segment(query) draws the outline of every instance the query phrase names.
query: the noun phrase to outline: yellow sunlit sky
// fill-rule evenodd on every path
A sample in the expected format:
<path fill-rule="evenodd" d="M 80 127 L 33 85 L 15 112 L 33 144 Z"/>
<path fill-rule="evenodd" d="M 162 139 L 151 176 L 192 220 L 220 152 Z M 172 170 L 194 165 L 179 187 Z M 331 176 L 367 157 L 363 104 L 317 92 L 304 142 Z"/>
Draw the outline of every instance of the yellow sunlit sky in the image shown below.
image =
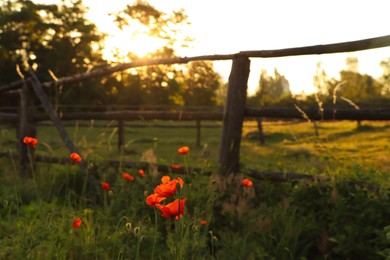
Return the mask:
<path fill-rule="evenodd" d="M 275 0 L 269 1 L 255 0 L 151 0 L 149 2 L 159 10 L 169 12 L 183 8 L 188 16 L 191 23 L 183 32 L 195 39 L 190 48 L 177 50 L 178 56 L 190 56 L 220 54 L 229 54 L 247 50 L 267 50 L 351 41 L 380 36 L 390 35 L 390 29 L 388 21 L 390 6 L 390 1 L 384 0 L 372 0 L 368 1 L 354 0 L 329 0 L 325 1 L 307 0 Z M 381 75 L 383 71 L 379 65 L 380 61 L 390 57 L 390 47 L 371 50 L 339 54 L 300 56 L 285 58 L 252 58 L 248 92 L 252 94 L 256 90 L 261 69 L 266 69 L 272 75 L 274 67 L 289 80 L 291 92 L 296 93 L 304 92 L 309 93 L 314 92 L 313 79 L 317 62 L 322 62 L 324 69 L 330 77 L 337 77 L 340 70 L 346 68 L 345 61 L 347 57 L 357 57 L 359 61 L 359 73 L 366 73 L 376 78 Z M 113 36 L 107 43 L 108 48 L 128 46 L 137 53 L 142 54 L 154 46 L 152 41 L 130 33 L 121 36 L 115 31 L 112 18 L 106 14 L 118 11 L 124 8 L 126 4 L 132 4 L 132 0 L 83 0 L 90 9 L 89 18 L 103 31 L 107 32 Z M 227 81 L 230 71 L 231 61 L 214 62 L 215 70 Z"/>

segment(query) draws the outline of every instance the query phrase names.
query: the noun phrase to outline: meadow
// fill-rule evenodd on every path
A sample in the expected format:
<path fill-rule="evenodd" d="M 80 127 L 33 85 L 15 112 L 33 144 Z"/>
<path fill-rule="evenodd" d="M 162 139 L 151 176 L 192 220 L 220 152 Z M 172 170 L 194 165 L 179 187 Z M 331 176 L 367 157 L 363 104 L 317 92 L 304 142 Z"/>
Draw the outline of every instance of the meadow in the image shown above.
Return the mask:
<path fill-rule="evenodd" d="M 38 127 L 38 144 L 34 150 L 38 155 L 68 158 L 70 162 L 61 165 L 41 162 L 31 166 L 31 178 L 24 177 L 17 170 L 18 159 L 14 156 L 17 143 L 15 130 L 6 126 L 0 126 L 0 148 L 9 155 L 0 158 L 0 259 L 383 259 L 390 259 L 390 147 L 389 122 L 362 122 L 360 126 L 350 121 L 318 122 L 318 137 L 311 123 L 299 121 L 272 121 L 264 123 L 265 145 L 249 134 L 257 129 L 254 121 L 245 121 L 241 151 L 241 172 L 229 181 L 233 185 L 226 187 L 218 174 L 217 159 L 221 130 L 221 122 L 202 122 L 201 146 L 196 146 L 196 129 L 187 127 L 192 122 L 132 121 L 133 127 L 126 127 L 126 145 L 122 151 L 118 152 L 116 122 L 102 122 L 90 122 L 85 126 L 80 122 L 72 122 L 66 128 L 84 160 L 88 162 L 87 173 L 69 159 L 69 153 L 53 127 L 45 124 Z M 162 182 L 161 177 L 167 175 L 173 180 L 183 179 L 184 184 L 175 186 L 175 194 L 161 203 L 165 205 L 175 199 L 187 198 L 183 216 L 178 219 L 163 217 L 165 211 L 147 203 L 146 199 Z M 153 168 L 144 169 L 145 175 L 141 176 L 138 168 L 115 167 L 105 164 L 106 160 L 158 163 L 168 165 L 179 165 L 185 169 L 200 167 L 205 171 L 177 174 L 160 172 Z M 328 182 L 302 181 L 272 182 L 252 174 L 250 168 L 265 171 L 294 172 L 329 178 Z M 86 184 L 86 173 L 94 175 L 100 182 L 110 184 L 96 192 Z M 185 154 L 178 153 L 178 148 L 188 146 L 191 150 Z M 251 180 L 253 185 L 244 186 L 241 181 L 245 178 Z M 127 173 L 135 178 L 125 178 L 122 173 Z M 155 124 L 166 126 L 155 128 Z M 173 124 L 183 127 L 172 128 Z"/>

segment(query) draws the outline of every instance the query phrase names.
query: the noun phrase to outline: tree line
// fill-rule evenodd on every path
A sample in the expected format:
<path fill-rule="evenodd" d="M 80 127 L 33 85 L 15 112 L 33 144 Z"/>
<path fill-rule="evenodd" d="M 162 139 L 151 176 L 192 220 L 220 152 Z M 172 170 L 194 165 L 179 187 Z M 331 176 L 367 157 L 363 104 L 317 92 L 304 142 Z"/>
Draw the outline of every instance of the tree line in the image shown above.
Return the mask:
<path fill-rule="evenodd" d="M 262 70 L 259 81 L 259 86 L 255 94 L 248 98 L 248 106 L 293 106 L 297 103 L 303 107 L 312 108 L 316 107 L 321 110 L 325 107 L 351 107 L 358 109 L 362 106 L 388 106 L 390 99 L 390 58 L 381 62 L 380 64 L 384 70 L 383 74 L 380 78 L 376 79 L 367 74 L 362 74 L 358 72 L 359 61 L 357 57 L 348 57 L 346 61 L 347 68 L 340 71 L 338 79 L 328 77 L 326 72 L 321 63 L 317 63 L 316 73 L 313 77 L 313 85 L 318 89 L 316 93 L 308 95 L 299 95 L 293 96 L 290 91 L 288 79 L 281 75 L 275 67 L 274 71 L 274 75 L 268 75 L 267 70 Z"/>
<path fill-rule="evenodd" d="M 113 65 L 125 58 L 129 61 L 139 58 L 136 54 L 129 52 L 124 56 L 120 55 L 118 50 L 113 50 L 112 60 L 105 59 L 103 53 L 106 35 L 98 30 L 97 26 L 86 18 L 87 9 L 80 0 L 62 0 L 57 4 L 39 4 L 29 0 L 8 0 L 0 4 L 0 86 L 19 80 L 28 68 L 33 68 L 41 81 L 52 81 L 58 78 Z M 215 71 L 210 61 L 195 61 L 185 65 L 158 65 L 136 68 L 114 74 L 104 78 L 98 78 L 64 86 L 58 85 L 46 90 L 54 103 L 61 104 L 108 105 L 153 105 L 210 106 L 223 105 L 227 85 Z M 390 58 L 381 63 L 385 74 L 378 80 L 368 75 L 357 73 L 358 60 L 353 58 L 347 61 L 348 69 L 340 71 L 340 79 L 329 78 L 319 64 L 314 80 L 318 92 L 298 102 L 315 105 L 330 103 L 335 104 L 335 95 L 347 105 L 356 105 L 365 102 L 385 103 L 390 98 Z M 111 16 L 113 21 L 120 30 L 131 27 L 134 21 L 144 25 L 149 36 L 158 38 L 164 42 L 163 46 L 152 53 L 148 54 L 146 58 L 174 57 L 177 46 L 191 43 L 191 37 L 179 37 L 182 27 L 188 25 L 188 18 L 183 10 L 164 13 L 143 0 L 139 0 Z M 294 104 L 298 101 L 291 93 L 288 80 L 275 69 L 272 77 L 263 70 L 260 75 L 258 89 L 255 95 L 248 98 L 248 106 L 265 106 Z M 18 95 L 1 93 L 0 106 L 14 106 L 18 104 Z"/>

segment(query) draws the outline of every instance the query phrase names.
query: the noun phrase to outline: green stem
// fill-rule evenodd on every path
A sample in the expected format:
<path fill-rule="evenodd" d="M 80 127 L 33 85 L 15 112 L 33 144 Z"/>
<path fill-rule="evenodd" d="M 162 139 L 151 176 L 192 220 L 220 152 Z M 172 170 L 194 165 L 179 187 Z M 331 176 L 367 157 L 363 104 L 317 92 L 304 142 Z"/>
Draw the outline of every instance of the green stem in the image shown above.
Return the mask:
<path fill-rule="evenodd" d="M 86 192 L 86 188 L 88 177 L 89 172 L 87 168 L 86 173 L 86 174 L 83 184 L 82 193 L 80 199 L 80 206 L 82 206 L 82 200 Z"/>
<path fill-rule="evenodd" d="M 184 156 L 184 160 L 186 171 L 186 175 L 190 174 L 189 173 L 189 162 L 187 161 L 189 161 L 188 157 L 188 153 Z"/>
<path fill-rule="evenodd" d="M 106 212 L 107 208 L 107 193 L 105 190 L 103 195 L 104 197 L 104 209 Z"/>
<path fill-rule="evenodd" d="M 181 217 L 179 216 L 179 217 L 178 221 L 175 221 L 175 232 L 176 238 L 175 236 L 176 246 L 176 259 L 181 259 L 181 248 L 182 232 Z M 178 187 L 178 202 L 179 200 L 178 207 L 178 211 L 180 216 L 180 206 L 181 193 L 181 189 L 182 188 Z"/>
<path fill-rule="evenodd" d="M 211 249 L 212 257 L 214 260 L 214 243 L 213 234 L 211 230 L 209 233 L 210 234 L 211 244 Z"/>
<path fill-rule="evenodd" d="M 181 260 L 182 258 L 182 246 L 183 234 L 183 230 L 182 217 L 179 217 L 179 240 L 180 238 L 179 243 L 179 256 Z"/>
<path fill-rule="evenodd" d="M 176 221 L 174 219 L 175 223 L 175 255 L 176 255 L 175 259 L 177 260 L 179 259 L 179 255 L 178 253 L 179 249 L 178 242 L 178 230 Z"/>
<path fill-rule="evenodd" d="M 155 249 L 157 238 L 157 209 L 158 208 L 154 207 L 155 219 L 155 230 L 154 239 L 152 251 L 152 255 L 151 259 L 153 260 L 154 258 Z"/>
<path fill-rule="evenodd" d="M 136 254 L 136 260 L 139 260 L 140 256 L 140 245 L 143 238 L 143 236 L 139 236 L 141 237 L 138 237 L 137 245 Z"/>
<path fill-rule="evenodd" d="M 37 183 L 36 181 L 34 168 L 33 164 L 32 157 L 31 153 L 30 148 L 27 148 L 28 152 L 29 162 L 31 169 L 32 176 L 33 180 L 34 187 L 36 194 L 37 198 L 39 198 Z"/>

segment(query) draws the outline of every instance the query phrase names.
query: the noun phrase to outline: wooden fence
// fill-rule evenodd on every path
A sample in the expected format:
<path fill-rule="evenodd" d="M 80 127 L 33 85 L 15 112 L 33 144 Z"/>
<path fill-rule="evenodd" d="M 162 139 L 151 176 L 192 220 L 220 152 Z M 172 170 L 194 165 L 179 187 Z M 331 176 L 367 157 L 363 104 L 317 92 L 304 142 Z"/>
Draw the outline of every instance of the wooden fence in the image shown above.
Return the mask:
<path fill-rule="evenodd" d="M 127 111 L 95 113 L 91 112 L 89 116 L 95 119 L 112 119 L 119 120 L 118 125 L 121 129 L 124 120 L 141 117 L 149 119 L 167 119 L 196 120 L 222 120 L 223 123 L 218 162 L 220 168 L 219 175 L 224 176 L 239 172 L 239 154 L 243 122 L 245 117 L 263 117 L 271 113 L 271 109 L 246 109 L 247 85 L 250 69 L 250 58 L 280 57 L 298 55 L 320 54 L 357 51 L 390 46 L 390 36 L 373 38 L 357 41 L 332 44 L 275 50 L 249 51 L 244 51 L 234 54 L 168 58 L 140 60 L 99 69 L 84 73 L 58 79 L 54 81 L 41 83 L 31 69 L 28 76 L 18 81 L 0 87 L 0 93 L 6 91 L 20 89 L 20 114 L 19 141 L 24 136 L 35 136 L 34 121 L 42 119 L 40 115 L 35 115 L 31 100 L 32 92 L 38 97 L 46 112 L 45 119 L 50 118 L 64 142 L 70 152 L 78 152 L 73 144 L 63 126 L 61 120 L 70 120 L 81 119 L 85 114 L 69 113 L 58 116 L 49 102 L 43 88 L 52 86 L 69 84 L 96 77 L 100 77 L 131 68 L 143 66 L 163 64 L 180 64 L 198 60 L 233 60 L 228 87 L 226 104 L 223 112 L 208 113 L 186 112 L 185 113 L 160 111 Z M 339 111 L 337 113 L 325 111 L 322 116 L 316 111 L 304 111 L 308 117 L 314 119 L 339 119 L 362 120 L 389 120 L 389 112 L 382 110 L 359 110 Z M 283 110 L 284 118 L 299 118 L 303 115 L 298 111 L 292 110 Z M 20 144 L 21 165 L 25 164 L 28 159 L 26 147 Z M 0 117 L 9 119 L 16 115 L 1 113 Z M 97 187 L 97 181 L 91 178 L 88 183 Z M 86 164 L 80 164 L 81 168 L 85 169 Z"/>
<path fill-rule="evenodd" d="M 187 108 L 172 108 L 165 106 L 159 106 L 163 111 L 151 110 L 153 111 L 143 110 L 139 111 L 133 110 L 120 110 L 116 111 L 111 108 L 107 109 L 103 109 L 99 112 L 61 112 L 59 118 L 63 121 L 67 121 L 84 120 L 88 121 L 93 120 L 104 120 L 115 121 L 118 123 L 109 125 L 118 129 L 118 149 L 121 149 L 125 143 L 125 128 L 140 127 L 145 127 L 151 125 L 129 124 L 125 122 L 140 120 L 162 120 L 185 121 L 192 121 L 196 123 L 192 125 L 173 125 L 153 124 L 152 127 L 187 128 L 196 128 L 195 144 L 199 147 L 201 144 L 201 128 L 216 128 L 221 126 L 202 124 L 202 121 L 222 121 L 224 113 L 220 110 L 211 108 L 202 108 L 197 112 L 195 107 L 187 111 Z M 329 109 L 324 109 L 321 115 L 317 110 L 313 109 L 304 111 L 305 117 L 309 118 L 313 123 L 317 137 L 320 137 L 316 128 L 316 122 L 319 120 L 352 120 L 356 121 L 365 120 L 369 121 L 378 120 L 390 120 L 390 108 L 376 108 L 374 109 L 339 109 L 335 110 Z M 265 138 L 262 123 L 262 119 L 281 119 L 285 120 L 298 119 L 305 120 L 302 112 L 292 108 L 278 107 L 280 108 L 263 108 L 259 109 L 249 108 L 244 109 L 244 119 L 252 119 L 257 121 L 258 136 L 260 143 L 265 143 Z M 19 120 L 19 113 L 0 112 L 0 123 L 7 123 L 18 127 Z M 31 126 L 37 123 L 51 120 L 47 114 L 40 113 L 32 115 Z M 108 127 L 105 125 L 85 123 L 78 126 Z M 84 109 L 91 110 L 91 106 L 83 106 Z M 18 110 L 17 106 L 9 109 Z M 36 111 L 36 106 L 32 110 Z M 73 108 L 69 105 L 68 108 Z"/>

